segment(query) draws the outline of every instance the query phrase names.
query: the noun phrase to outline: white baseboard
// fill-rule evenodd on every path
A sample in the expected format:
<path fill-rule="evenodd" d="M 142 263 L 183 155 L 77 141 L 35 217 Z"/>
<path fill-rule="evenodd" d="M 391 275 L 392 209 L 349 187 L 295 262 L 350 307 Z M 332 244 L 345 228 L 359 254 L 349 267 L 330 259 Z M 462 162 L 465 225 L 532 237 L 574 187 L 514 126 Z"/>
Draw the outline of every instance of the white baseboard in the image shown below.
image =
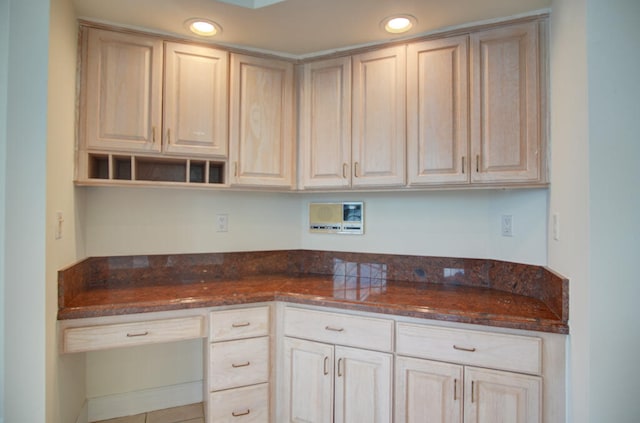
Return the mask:
<path fill-rule="evenodd" d="M 203 381 L 197 381 L 188 383 L 144 390 L 93 398 L 88 399 L 88 421 L 92 422 L 125 416 L 138 414 L 149 411 L 191 404 L 203 401 Z"/>

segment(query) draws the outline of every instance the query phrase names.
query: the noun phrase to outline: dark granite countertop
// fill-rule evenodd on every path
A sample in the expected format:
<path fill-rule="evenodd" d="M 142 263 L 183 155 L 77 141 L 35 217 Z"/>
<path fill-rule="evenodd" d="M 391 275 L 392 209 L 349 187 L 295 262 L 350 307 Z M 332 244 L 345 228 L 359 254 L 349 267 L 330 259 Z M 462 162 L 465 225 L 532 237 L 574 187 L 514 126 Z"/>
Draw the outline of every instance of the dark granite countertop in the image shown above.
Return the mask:
<path fill-rule="evenodd" d="M 488 260 L 443 258 L 292 250 L 287 251 L 89 258 L 59 273 L 59 320 L 261 302 L 274 300 L 448 321 L 566 334 L 568 330 L 568 281 L 543 267 Z"/>

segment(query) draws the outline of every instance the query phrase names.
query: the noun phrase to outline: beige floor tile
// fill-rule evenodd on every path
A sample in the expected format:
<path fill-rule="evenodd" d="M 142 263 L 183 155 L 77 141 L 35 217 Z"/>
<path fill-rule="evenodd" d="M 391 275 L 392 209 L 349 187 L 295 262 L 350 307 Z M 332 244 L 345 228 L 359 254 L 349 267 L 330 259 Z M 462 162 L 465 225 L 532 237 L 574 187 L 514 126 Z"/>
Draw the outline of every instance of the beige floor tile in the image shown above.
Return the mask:
<path fill-rule="evenodd" d="M 146 416 L 147 415 L 144 413 L 135 415 L 117 418 L 113 419 L 104 420 L 94 423 L 145 423 Z"/>
<path fill-rule="evenodd" d="M 180 422 L 183 423 L 204 423 L 204 417 L 200 418 L 199 418 L 186 421 Z"/>
<path fill-rule="evenodd" d="M 184 406 L 154 411 L 147 413 L 147 418 L 146 423 L 176 423 L 187 422 L 191 423 L 191 419 L 196 421 L 204 416 L 203 405 L 202 403 L 197 403 Z"/>

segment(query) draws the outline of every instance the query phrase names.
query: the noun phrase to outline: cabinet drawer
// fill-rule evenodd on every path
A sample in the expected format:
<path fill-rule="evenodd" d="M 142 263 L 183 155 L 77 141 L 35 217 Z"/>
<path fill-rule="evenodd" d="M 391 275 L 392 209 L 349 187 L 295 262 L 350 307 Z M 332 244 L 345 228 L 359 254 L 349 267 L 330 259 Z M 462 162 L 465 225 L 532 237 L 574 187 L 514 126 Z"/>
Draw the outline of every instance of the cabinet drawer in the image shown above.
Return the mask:
<path fill-rule="evenodd" d="M 234 389 L 210 394 L 209 409 L 209 421 L 220 423 L 232 422 L 249 423 L 267 423 L 269 420 L 269 384 L 264 384 Z"/>
<path fill-rule="evenodd" d="M 128 323 L 111 324 L 81 327 L 68 328 L 63 331 L 63 352 L 69 353 L 140 345 L 146 344 L 167 342 L 205 337 L 204 320 L 203 316 L 190 316 L 190 317 Z"/>
<path fill-rule="evenodd" d="M 222 341 L 252 337 L 265 336 L 269 334 L 269 306 L 210 312 L 210 335 L 211 341 Z"/>
<path fill-rule="evenodd" d="M 505 370 L 535 374 L 541 374 L 541 353 L 542 339 L 535 337 L 531 337 L 456 329 L 433 327 L 403 323 L 399 323 L 397 329 L 397 343 L 396 350 L 398 354 L 411 356 Z"/>
<path fill-rule="evenodd" d="M 269 337 L 262 337 L 249 339 L 216 343 L 211 344 L 210 369 L 210 390 L 214 391 L 267 382 L 269 375 Z"/>
<path fill-rule="evenodd" d="M 325 312 L 292 308 L 286 308 L 285 313 L 284 330 L 286 336 L 290 336 L 319 341 L 333 344 L 358 347 L 383 351 L 391 351 L 393 344 L 393 321 L 382 319 Z"/>

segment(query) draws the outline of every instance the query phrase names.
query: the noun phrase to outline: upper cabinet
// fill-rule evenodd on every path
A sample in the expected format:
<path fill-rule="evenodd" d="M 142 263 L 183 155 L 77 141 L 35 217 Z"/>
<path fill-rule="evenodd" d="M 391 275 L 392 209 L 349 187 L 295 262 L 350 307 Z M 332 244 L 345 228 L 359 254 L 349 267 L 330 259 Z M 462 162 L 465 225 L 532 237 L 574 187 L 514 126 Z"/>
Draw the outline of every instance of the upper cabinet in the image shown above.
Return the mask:
<path fill-rule="evenodd" d="M 547 25 L 545 16 L 449 32 L 445 37 L 430 36 L 400 45 L 361 49 L 336 57 L 306 60 L 295 68 L 292 60 L 223 51 L 202 45 L 160 39 L 154 36 L 82 26 L 82 50 L 77 181 L 88 184 L 128 183 L 141 181 L 213 184 L 235 187 L 266 187 L 282 190 L 395 190 L 473 187 L 538 187 L 547 184 Z"/>
<path fill-rule="evenodd" d="M 293 132 L 293 64 L 284 61 L 260 58 L 237 54 L 231 56 L 231 95 L 230 104 L 231 116 L 230 139 L 231 185 L 240 185 L 284 187 L 290 188 L 293 184 L 293 161 L 294 155 Z"/>
<path fill-rule="evenodd" d="M 431 185 L 501 185 L 540 184 L 546 182 L 543 108 L 544 88 L 540 75 L 543 54 L 539 40 L 539 22 L 529 22 L 496 28 L 461 36 L 410 44 L 408 48 L 408 178 L 410 186 Z"/>
<path fill-rule="evenodd" d="M 169 153 L 194 154 L 227 156 L 228 125 L 228 53 L 211 48 L 174 43 L 166 43 L 165 50 L 163 145 L 165 151 Z"/>
<path fill-rule="evenodd" d="M 353 56 L 352 155 L 352 186 L 357 187 L 384 186 L 403 186 L 405 182 L 405 140 L 406 46 L 390 47 Z"/>
<path fill-rule="evenodd" d="M 469 150 L 468 125 L 468 36 L 455 37 L 409 44 L 407 55 L 407 110 L 408 181 L 410 185 L 430 185 L 457 184 L 469 182 L 468 161 Z"/>
<path fill-rule="evenodd" d="M 84 103 L 81 112 L 80 137 L 88 149 L 100 149 L 124 151 L 148 151 L 159 152 L 161 148 L 162 92 L 163 41 L 153 38 L 94 29 L 85 32 L 86 38 L 82 90 Z"/>
<path fill-rule="evenodd" d="M 543 171 L 544 159 L 544 131 L 541 124 L 542 109 L 541 56 L 539 41 L 539 25 L 536 21 L 478 32 L 470 34 L 471 92 L 471 139 L 472 181 L 484 183 L 517 182 L 543 182 L 546 176 Z"/>
<path fill-rule="evenodd" d="M 84 89 L 85 97 L 83 139 L 88 149 L 145 152 L 160 152 L 186 154 L 226 156 L 227 150 L 228 53 L 210 48 L 162 41 L 154 38 L 95 29 L 88 29 L 87 36 Z"/>
<path fill-rule="evenodd" d="M 353 56 L 308 63 L 302 66 L 300 74 L 299 142 L 300 174 L 300 189 L 324 188 L 391 187 L 404 186 L 405 179 L 405 45 L 365 53 Z"/>
<path fill-rule="evenodd" d="M 303 64 L 300 69 L 299 144 L 300 179 L 299 184 L 301 188 L 348 188 L 351 182 L 351 57 L 344 57 Z"/>

